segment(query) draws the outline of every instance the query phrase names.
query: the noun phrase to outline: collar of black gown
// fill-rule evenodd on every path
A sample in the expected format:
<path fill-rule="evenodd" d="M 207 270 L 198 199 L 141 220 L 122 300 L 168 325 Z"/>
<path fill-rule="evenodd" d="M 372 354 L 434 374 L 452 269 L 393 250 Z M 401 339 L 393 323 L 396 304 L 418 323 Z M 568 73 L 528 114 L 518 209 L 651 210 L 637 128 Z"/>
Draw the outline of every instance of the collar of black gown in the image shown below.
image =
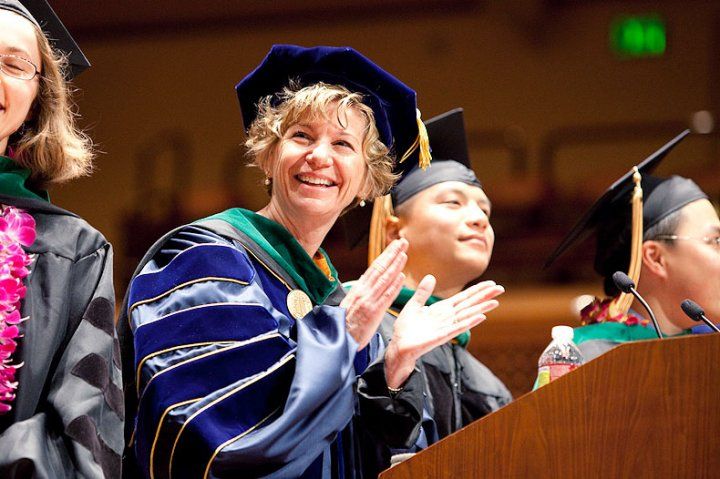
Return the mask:
<path fill-rule="evenodd" d="M 69 67 L 65 73 L 66 79 L 70 80 L 88 68 L 90 63 L 52 8 L 46 0 L 0 0 L 0 10 L 6 10 L 11 11 L 25 18 L 42 30 L 49 40 L 53 47 L 68 57 Z"/>

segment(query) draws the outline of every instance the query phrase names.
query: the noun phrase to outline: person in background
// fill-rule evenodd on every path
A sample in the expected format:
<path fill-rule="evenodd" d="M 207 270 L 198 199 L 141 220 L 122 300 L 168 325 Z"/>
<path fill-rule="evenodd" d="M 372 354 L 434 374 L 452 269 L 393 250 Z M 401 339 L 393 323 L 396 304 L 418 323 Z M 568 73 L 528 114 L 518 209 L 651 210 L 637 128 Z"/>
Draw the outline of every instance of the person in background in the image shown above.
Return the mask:
<path fill-rule="evenodd" d="M 416 167 L 402 178 L 387 197 L 376 202 L 371 223 L 370 260 L 395 239 L 408 240 L 408 258 L 404 270 L 405 278 L 402 289 L 390 308 L 391 315 L 383 321 L 381 331 L 385 340 L 392 344 L 391 334 L 395 319 L 415 293 L 424 276 L 433 275 L 437 282 L 434 293 L 426 302 L 432 311 L 447 307 L 449 298 L 461 294 L 486 271 L 491 257 L 495 238 L 490 220 L 492 205 L 470 165 L 463 115 L 463 110 L 458 108 L 427 121 L 426 125 L 433 156 L 433 164 L 426 172 Z M 424 428 L 429 444 L 444 437 L 510 402 L 513 398 L 505 385 L 485 366 L 467 351 L 471 331 L 466 330 L 449 341 L 424 354 L 419 362 L 426 384 L 427 410 L 434 421 L 425 423 Z M 478 284 L 485 289 L 488 309 L 499 304 L 493 299 L 505 290 L 490 280 Z"/>
<path fill-rule="evenodd" d="M 486 288 L 476 287 L 457 300 L 457 308 L 440 317 L 430 316 L 422 307 L 435 283 L 428 277 L 401 313 L 393 332 L 393 343 L 385 350 L 375 330 L 401 286 L 408 242 L 397 240 L 368 268 L 355 289 L 345 296 L 330 258 L 319 246 L 340 215 L 353 206 L 387 192 L 401 170 L 414 162 L 427 165 L 429 158 L 424 128 L 418 118 L 415 92 L 351 48 L 275 45 L 260 65 L 236 86 L 247 132 L 250 161 L 265 173 L 270 202 L 257 212 L 235 208 L 167 234 L 147 253 L 132 281 L 119 323 L 125 356 L 127 415 L 135 420 L 127 432 L 129 443 L 125 474 L 152 477 L 257 477 L 350 478 L 375 477 L 379 470 L 372 460 L 376 444 L 403 447 L 417 438 L 422 410 L 422 377 L 414 370 L 417 357 L 484 319 Z"/>
<path fill-rule="evenodd" d="M 664 337 L 688 334 L 696 324 L 680 308 L 682 301 L 689 298 L 704 306 L 710 318 L 720 318 L 720 220 L 707 195 L 692 180 L 677 176 L 661 178 L 650 175 L 660 162 L 690 131 L 685 131 L 615 182 L 579 221 L 548 260 L 549 265 L 585 234 L 592 232 L 596 237 L 595 270 L 603 277 L 606 299 L 597 298 L 582 310 L 581 319 L 584 326 L 575 329 L 575 340 L 587 362 L 621 343 L 658 337 L 654 327 L 639 303 L 629 294 L 621 293 L 611 278 L 616 271 L 626 272 L 654 312 Z"/>
<path fill-rule="evenodd" d="M 105 238 L 81 218 L 50 203 L 47 188 L 90 173 L 93 154 L 90 140 L 77 129 L 68 80 L 90 65 L 48 4 L 43 1 L 0 0 L 0 478 L 116 478 L 120 476 L 120 456 L 123 446 L 123 401 L 121 387 L 119 350 L 114 328 L 114 297 L 112 279 L 112 250 Z"/>

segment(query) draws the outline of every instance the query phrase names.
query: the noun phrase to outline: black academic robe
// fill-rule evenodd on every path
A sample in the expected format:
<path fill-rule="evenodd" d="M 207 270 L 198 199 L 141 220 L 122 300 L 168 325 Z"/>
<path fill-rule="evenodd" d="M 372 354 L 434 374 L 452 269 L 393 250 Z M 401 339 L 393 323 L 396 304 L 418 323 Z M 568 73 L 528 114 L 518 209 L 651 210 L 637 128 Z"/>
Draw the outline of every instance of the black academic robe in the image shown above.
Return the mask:
<path fill-rule="evenodd" d="M 496 410 L 512 401 L 512 395 L 504 384 L 483 364 L 468 352 L 466 348 L 453 342 L 449 342 L 432 350 L 421 357 L 418 363 L 425 382 L 426 412 L 432 417 L 432 421 L 424 421 L 423 426 L 428 442 L 432 443 L 446 436 Z M 388 315 L 381 325 L 381 333 L 386 342 L 391 338 L 393 321 L 404 305 L 396 302 L 391 309 L 392 315 Z"/>
<path fill-rule="evenodd" d="M 114 296 L 112 280 L 112 250 L 104 237 L 78 216 L 40 200 L 0 196 L 0 203 L 23 209 L 36 220 L 37 240 L 25 250 L 33 259 L 26 282 L 27 290 L 20 313 L 30 318 L 20 325 L 22 335 L 13 362 L 24 363 L 15 376 L 20 383 L 10 413 L 0 416 L 0 475 L 3 479 L 26 478 L 115 478 L 120 476 L 120 454 L 122 450 L 123 404 L 121 388 L 119 347 L 114 329 Z"/>

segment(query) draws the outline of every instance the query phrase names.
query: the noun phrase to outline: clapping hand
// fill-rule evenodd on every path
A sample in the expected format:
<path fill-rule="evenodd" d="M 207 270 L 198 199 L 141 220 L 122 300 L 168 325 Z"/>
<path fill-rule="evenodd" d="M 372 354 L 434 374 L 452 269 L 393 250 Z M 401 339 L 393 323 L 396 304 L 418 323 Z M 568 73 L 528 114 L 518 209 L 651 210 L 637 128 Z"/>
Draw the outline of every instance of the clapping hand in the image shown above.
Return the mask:
<path fill-rule="evenodd" d="M 394 323 L 393 337 L 386 352 L 385 372 L 388 386 L 395 389 L 403 384 L 414 368 L 418 358 L 427 352 L 445 343 L 461 333 L 470 329 L 486 319 L 485 313 L 494 309 L 500 304 L 495 298 L 504 292 L 504 288 L 492 281 L 483 281 L 451 297 L 428 306 L 424 305 L 432 293 L 436 283 L 435 277 L 428 275 L 419 284 L 414 295 L 407 303 Z"/>
<path fill-rule="evenodd" d="M 404 279 L 403 269 L 407 260 L 406 252 L 408 247 L 408 242 L 404 238 L 392 242 L 373 262 L 361 277 L 357 280 L 339 306 L 346 308 L 346 324 L 348 333 L 353 337 L 358 344 L 358 350 L 364 349 L 378 329 L 384 315 L 397 296 L 402 286 Z"/>

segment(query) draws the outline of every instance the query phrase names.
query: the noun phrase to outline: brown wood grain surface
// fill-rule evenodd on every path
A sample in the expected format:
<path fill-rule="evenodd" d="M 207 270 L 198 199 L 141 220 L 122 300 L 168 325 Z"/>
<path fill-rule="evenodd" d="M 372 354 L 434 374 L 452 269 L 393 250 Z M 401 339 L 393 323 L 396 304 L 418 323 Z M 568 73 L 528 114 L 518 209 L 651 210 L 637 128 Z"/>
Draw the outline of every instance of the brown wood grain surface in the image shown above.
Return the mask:
<path fill-rule="evenodd" d="M 720 477 L 720 334 L 631 343 L 623 345 L 539 390 L 524 396 L 502 409 L 470 425 L 382 474 L 380 479 L 520 477 L 535 478 L 649 477 L 700 478 Z"/>

